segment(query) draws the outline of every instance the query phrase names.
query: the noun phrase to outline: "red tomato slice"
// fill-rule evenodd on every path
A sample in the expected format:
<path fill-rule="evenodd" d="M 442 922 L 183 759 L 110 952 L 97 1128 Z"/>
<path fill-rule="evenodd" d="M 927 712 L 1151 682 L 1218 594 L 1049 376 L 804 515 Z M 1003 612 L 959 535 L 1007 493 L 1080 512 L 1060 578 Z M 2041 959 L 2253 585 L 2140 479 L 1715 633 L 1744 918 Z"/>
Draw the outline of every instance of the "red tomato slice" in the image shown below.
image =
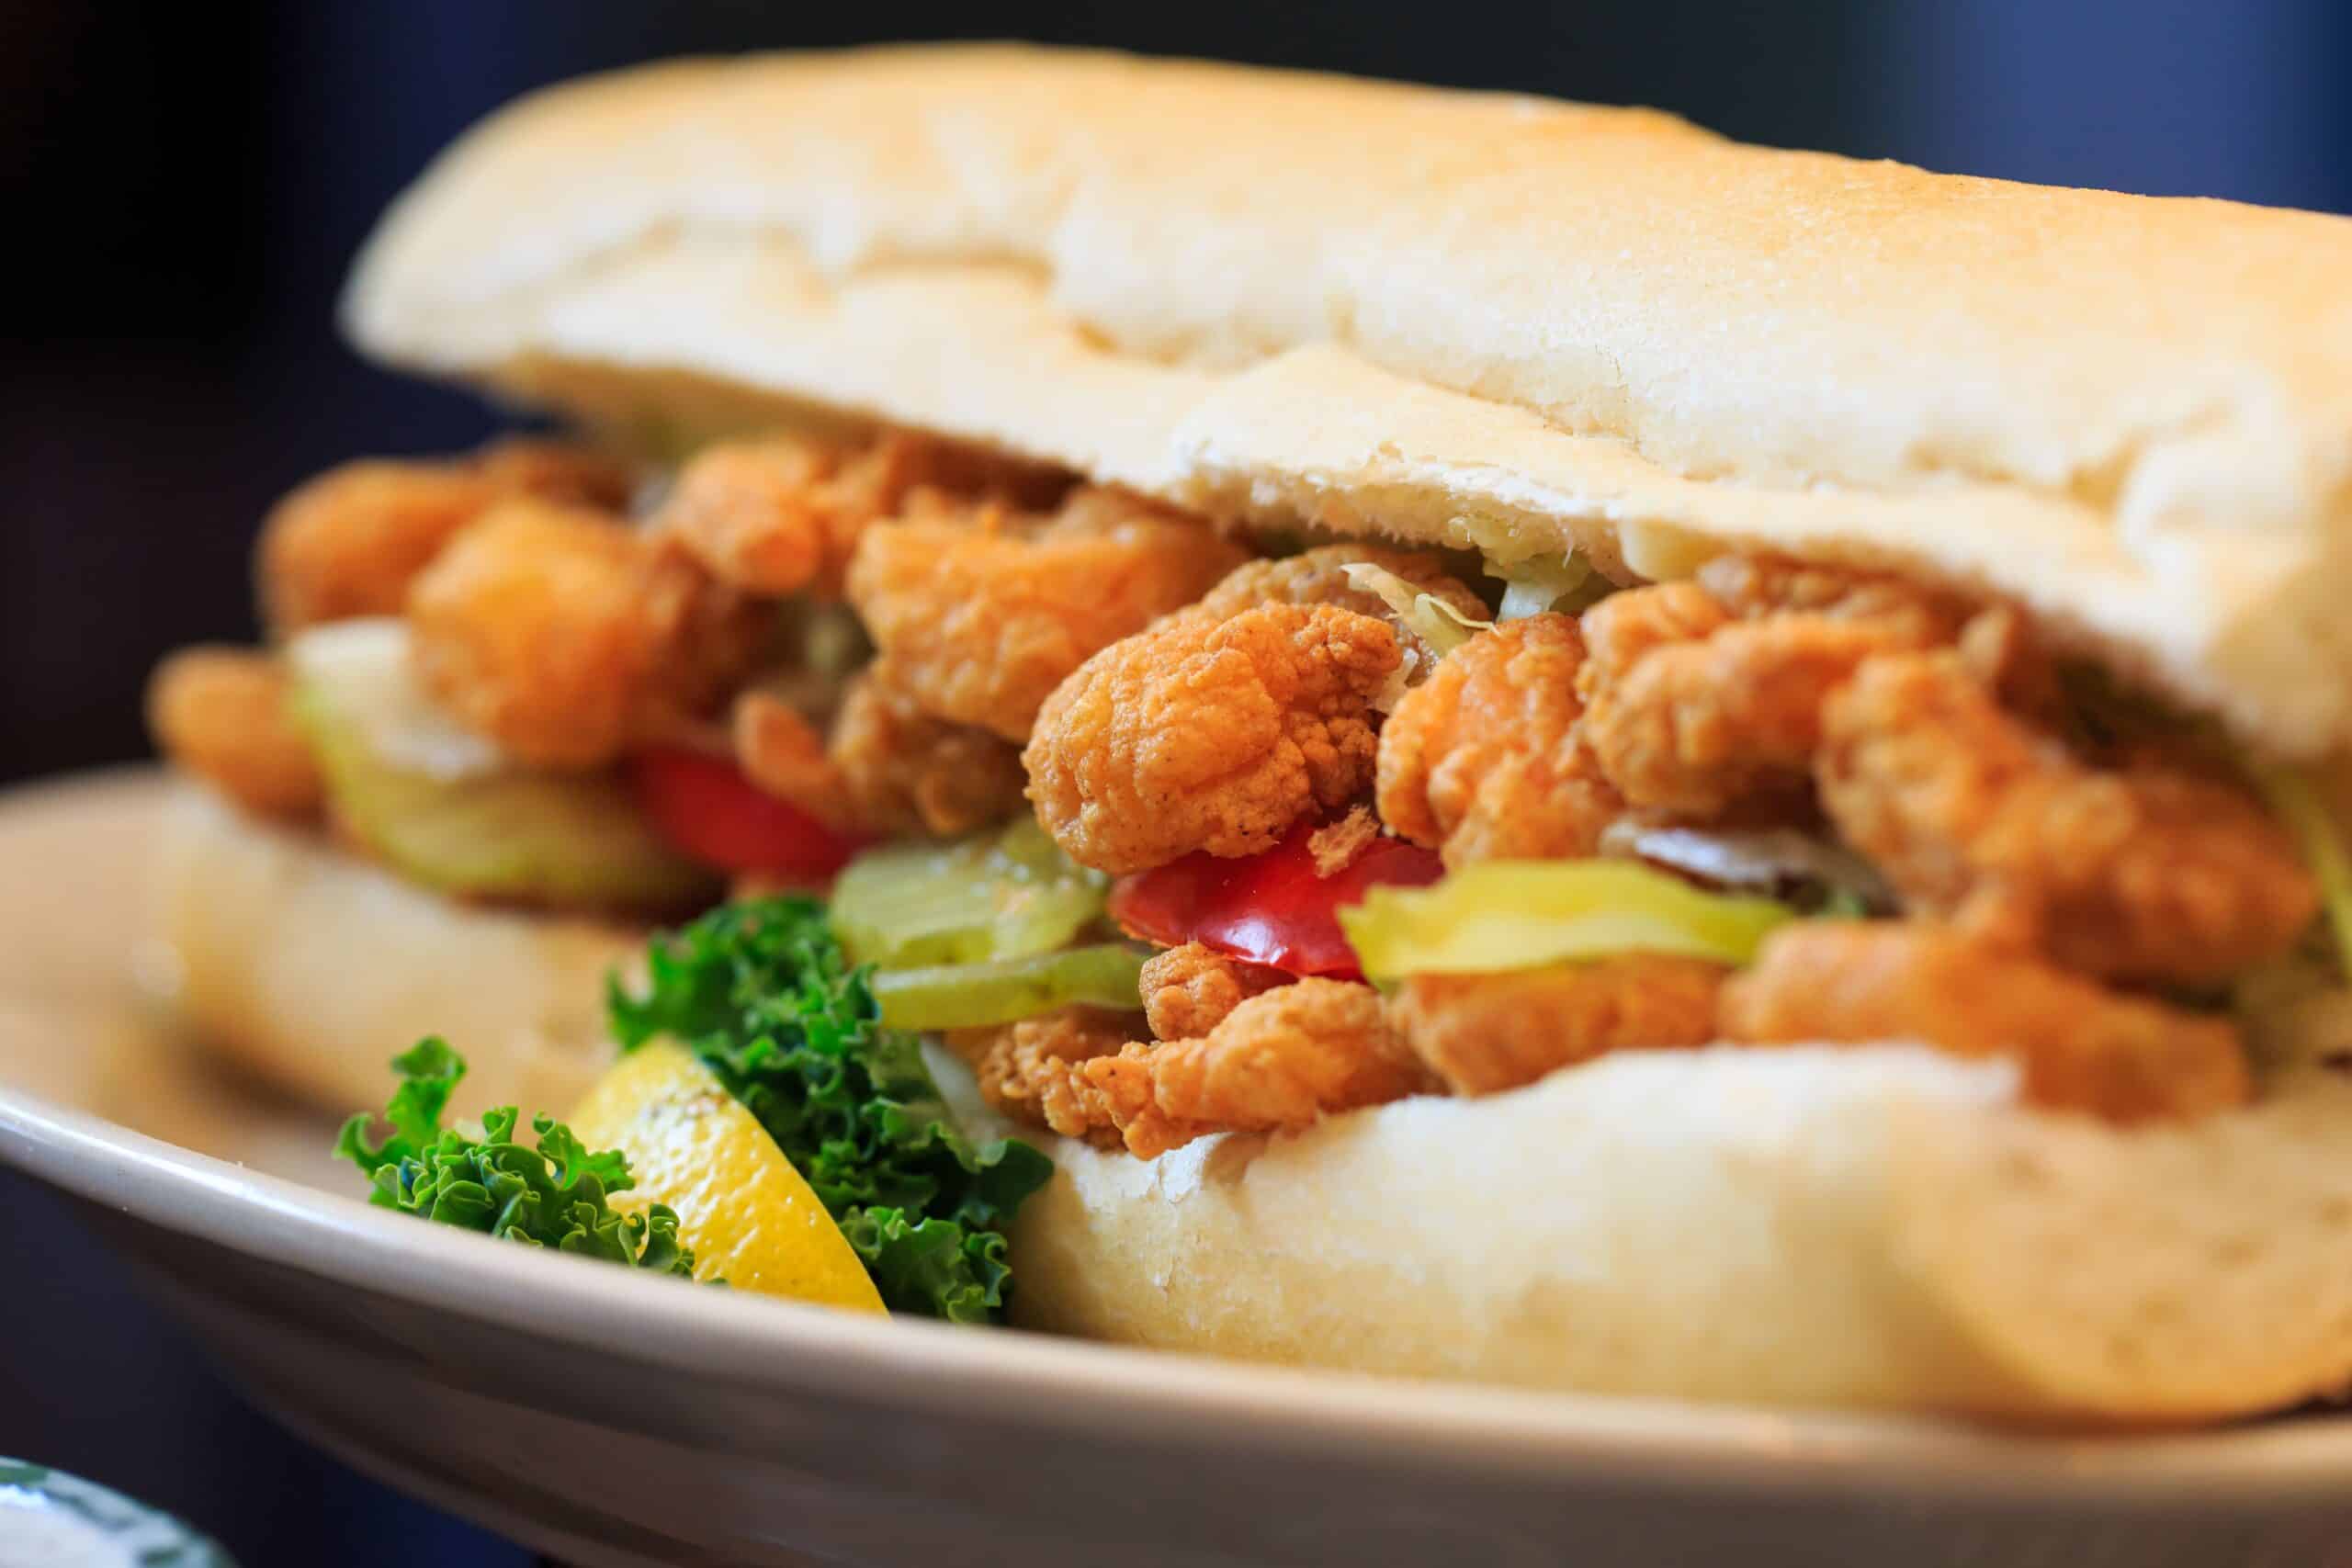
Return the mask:
<path fill-rule="evenodd" d="M 1329 877 L 1317 876 L 1308 844 L 1315 825 L 1297 824 L 1276 847 L 1253 856 L 1223 859 L 1197 852 L 1164 866 L 1122 878 L 1113 888 L 1107 908 L 1112 917 L 1127 933 L 1170 946 L 1197 941 L 1216 951 L 1297 975 L 1362 979 L 1361 964 L 1337 922 L 1338 909 L 1360 902 L 1368 888 L 1381 884 L 1426 885 L 1442 876 L 1442 863 L 1436 852 L 1396 839 L 1379 839 L 1351 863 Z"/>
<path fill-rule="evenodd" d="M 627 767 L 637 805 L 659 834 L 682 852 L 729 872 L 754 874 L 813 884 L 828 883 L 867 840 L 839 832 L 809 814 L 757 788 L 727 758 L 682 748 L 659 748 L 632 754 Z"/>

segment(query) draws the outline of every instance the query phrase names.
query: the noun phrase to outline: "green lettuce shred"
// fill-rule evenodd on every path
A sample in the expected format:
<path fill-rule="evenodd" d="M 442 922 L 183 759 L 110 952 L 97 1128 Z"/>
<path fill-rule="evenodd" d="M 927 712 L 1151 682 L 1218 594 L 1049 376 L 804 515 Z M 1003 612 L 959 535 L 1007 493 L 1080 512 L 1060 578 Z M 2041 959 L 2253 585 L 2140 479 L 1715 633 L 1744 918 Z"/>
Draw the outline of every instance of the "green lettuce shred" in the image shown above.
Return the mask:
<path fill-rule="evenodd" d="M 2331 931 L 2341 978 L 2352 982 L 2352 852 L 2321 789 L 2306 773 L 2285 767 L 2253 765 L 2249 770 L 2274 814 L 2298 841 L 2322 893 L 2324 915 Z"/>
<path fill-rule="evenodd" d="M 1471 618 L 1436 594 L 1424 592 L 1394 572 L 1368 561 L 1345 565 L 1344 572 L 1352 587 L 1380 598 L 1408 629 L 1418 634 L 1442 658 L 1480 631 L 1492 629 L 1494 622 Z"/>
<path fill-rule="evenodd" d="M 1011 1289 L 1004 1229 L 1021 1202 L 1051 1177 L 1052 1164 L 1037 1148 L 1013 1138 L 975 1141 L 961 1134 L 924 1066 L 916 1036 L 881 1024 L 868 969 L 850 965 L 818 900 L 788 896 L 723 907 L 653 943 L 646 989 L 634 994 L 616 977 L 608 987 L 609 1017 L 624 1050 L 666 1035 L 686 1043 L 753 1114 L 828 1207 L 892 1310 L 968 1323 L 1000 1321 Z"/>
<path fill-rule="evenodd" d="M 664 1205 L 650 1204 L 643 1214 L 616 1213 L 608 1198 L 634 1185 L 625 1156 L 617 1151 L 590 1152 L 567 1126 L 542 1113 L 534 1118 L 535 1146 L 515 1141 L 519 1112 L 512 1106 L 486 1111 L 480 1139 L 440 1123 L 451 1092 L 468 1069 L 462 1057 L 439 1038 L 427 1038 L 390 1064 L 401 1080 L 383 1114 L 391 1130 L 380 1143 L 368 1136 L 372 1118 L 362 1112 L 345 1122 L 333 1152 L 356 1165 L 371 1179 L 371 1203 L 492 1236 L 670 1274 L 691 1276 L 694 1255 L 677 1242 L 677 1216 Z"/>

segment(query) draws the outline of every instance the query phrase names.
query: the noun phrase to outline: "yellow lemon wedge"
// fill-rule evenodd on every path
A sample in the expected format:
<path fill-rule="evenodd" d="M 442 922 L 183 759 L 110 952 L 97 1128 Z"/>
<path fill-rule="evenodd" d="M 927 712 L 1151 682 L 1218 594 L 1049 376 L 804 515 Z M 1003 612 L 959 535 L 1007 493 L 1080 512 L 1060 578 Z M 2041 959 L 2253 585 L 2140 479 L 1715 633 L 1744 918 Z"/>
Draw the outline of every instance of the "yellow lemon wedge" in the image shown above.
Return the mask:
<path fill-rule="evenodd" d="M 694 1250 L 696 1280 L 724 1279 L 730 1287 L 878 1314 L 886 1311 L 869 1275 L 812 1189 L 759 1122 L 684 1045 L 661 1039 L 623 1056 L 592 1089 L 570 1118 L 573 1132 L 592 1149 L 618 1148 L 628 1159 L 636 1185 L 612 1198 L 614 1209 L 633 1212 L 658 1201 L 677 1212 L 679 1242 Z"/>

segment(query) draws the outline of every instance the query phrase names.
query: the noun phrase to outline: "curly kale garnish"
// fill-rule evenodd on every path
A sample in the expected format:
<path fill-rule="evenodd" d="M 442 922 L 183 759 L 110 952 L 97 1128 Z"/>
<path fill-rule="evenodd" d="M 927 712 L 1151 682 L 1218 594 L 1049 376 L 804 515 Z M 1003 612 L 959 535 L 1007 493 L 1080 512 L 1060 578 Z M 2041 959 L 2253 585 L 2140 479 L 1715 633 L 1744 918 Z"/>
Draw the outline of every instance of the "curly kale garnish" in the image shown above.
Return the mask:
<path fill-rule="evenodd" d="M 865 968 L 851 968 L 814 899 L 785 897 L 722 908 L 653 944 L 646 991 L 634 995 L 615 979 L 607 998 L 614 1031 L 626 1050 L 664 1035 L 685 1043 L 747 1107 L 810 1183 L 864 1261 L 890 1309 L 966 1322 L 991 1322 L 1001 1315 L 1010 1285 L 1003 1230 L 1022 1201 L 1051 1177 L 1052 1164 L 1040 1150 L 1015 1139 L 970 1140 L 961 1134 L 925 1068 L 915 1036 L 881 1027 Z"/>
<path fill-rule="evenodd" d="M 392 1131 L 379 1144 L 368 1139 L 369 1115 L 355 1115 L 343 1127 L 334 1153 L 356 1164 L 372 1180 L 371 1203 L 498 1237 L 672 1274 L 691 1275 L 694 1256 L 677 1243 L 677 1215 L 663 1205 L 650 1204 L 643 1215 L 616 1213 L 608 1197 L 633 1186 L 626 1159 L 618 1151 L 590 1152 L 569 1128 L 543 1113 L 534 1118 L 535 1147 L 515 1142 L 518 1111 L 511 1106 L 486 1111 L 481 1139 L 440 1124 L 450 1093 L 467 1070 L 463 1059 L 442 1040 L 431 1037 L 392 1061 L 401 1080 L 383 1113 Z"/>

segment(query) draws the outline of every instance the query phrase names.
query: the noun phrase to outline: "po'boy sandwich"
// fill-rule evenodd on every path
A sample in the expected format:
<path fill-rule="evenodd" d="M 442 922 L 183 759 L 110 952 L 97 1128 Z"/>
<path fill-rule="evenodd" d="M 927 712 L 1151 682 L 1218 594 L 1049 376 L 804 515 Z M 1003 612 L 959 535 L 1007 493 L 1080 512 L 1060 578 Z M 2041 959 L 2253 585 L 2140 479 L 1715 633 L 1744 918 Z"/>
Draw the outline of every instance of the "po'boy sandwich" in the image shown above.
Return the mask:
<path fill-rule="evenodd" d="M 356 463 L 304 486 L 266 522 L 258 562 L 270 646 L 175 658 L 151 694 L 162 746 L 215 790 L 179 811 L 166 914 L 188 1008 L 223 1048 L 338 1106 L 368 1100 L 384 1057 L 428 1031 L 460 1042 L 488 1098 L 563 1105 L 603 1067 L 605 976 L 651 924 L 776 886 L 830 889 L 828 925 L 882 1024 L 918 1036 L 972 1134 L 1017 1130 L 1058 1167 L 1012 1228 L 1017 1319 L 1090 1336 L 1334 1366 L 1664 1395 L 2144 1419 L 2250 1412 L 2337 1390 L 2352 1376 L 2352 873 L 2342 838 L 2352 790 L 2352 222 L 2313 215 L 2014 185 L 1734 144 L 1659 114 L 1107 56 L 974 47 L 666 65 L 544 92 L 466 136 L 393 209 L 357 265 L 345 325 L 370 355 L 569 420 L 582 445 L 509 444 L 440 463 Z"/>

